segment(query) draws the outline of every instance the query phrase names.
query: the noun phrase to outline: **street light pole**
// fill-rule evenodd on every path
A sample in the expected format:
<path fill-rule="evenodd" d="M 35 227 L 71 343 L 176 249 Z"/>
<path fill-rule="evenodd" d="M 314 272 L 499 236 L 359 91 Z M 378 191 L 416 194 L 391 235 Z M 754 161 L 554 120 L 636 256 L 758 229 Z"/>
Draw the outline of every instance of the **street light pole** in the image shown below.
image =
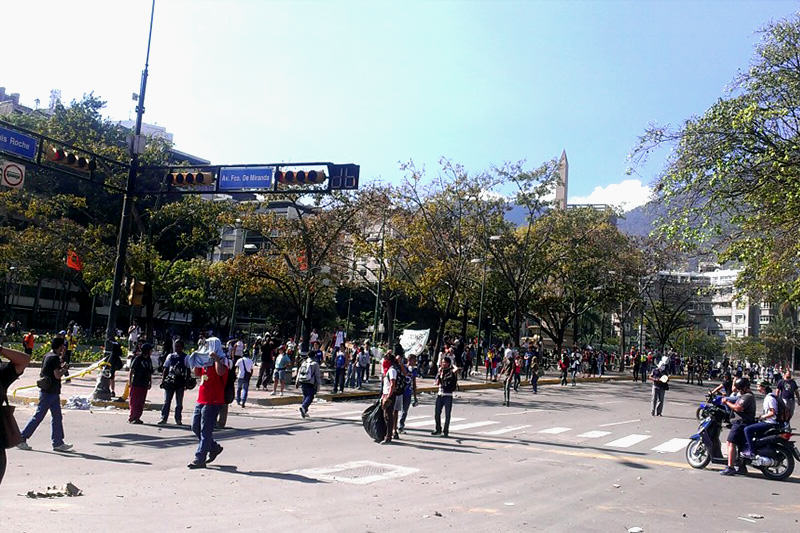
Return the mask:
<path fill-rule="evenodd" d="M 373 324 L 373 336 L 372 340 L 373 346 L 377 346 L 377 338 L 379 319 L 380 302 L 382 286 L 383 260 L 384 256 L 385 230 L 386 218 L 384 213 L 382 221 L 380 243 L 378 273 L 376 293 L 376 299 Z"/>
<path fill-rule="evenodd" d="M 476 360 L 476 372 L 479 368 L 479 366 L 482 355 L 482 312 L 484 300 L 485 286 L 486 277 L 487 271 L 485 258 L 484 257 L 480 297 L 478 323 L 477 349 Z"/>
<path fill-rule="evenodd" d="M 145 66 L 142 72 L 140 88 L 136 110 L 137 111 L 134 135 L 130 145 L 130 164 L 124 196 L 118 237 L 110 304 L 106 332 L 105 353 L 110 354 L 112 345 L 116 336 L 116 325 L 123 274 L 124 275 L 132 207 L 133 203 L 131 194 L 134 190 L 139 164 L 139 140 L 141 133 L 145 96 L 148 74 L 149 58 L 152 34 L 155 0 L 152 0 L 150 22 Z"/>
<path fill-rule="evenodd" d="M 229 338 L 233 337 L 234 333 L 236 317 L 236 310 L 238 297 L 239 283 L 239 279 L 237 275 L 235 286 L 232 308 L 232 312 L 229 327 Z M 239 232 L 242 231 L 242 223 L 241 219 L 236 219 L 235 224 L 235 228 L 236 234 L 234 240 L 234 258 L 244 249 L 247 231 L 245 229 L 243 234 L 241 250 L 239 249 L 238 242 Z"/>

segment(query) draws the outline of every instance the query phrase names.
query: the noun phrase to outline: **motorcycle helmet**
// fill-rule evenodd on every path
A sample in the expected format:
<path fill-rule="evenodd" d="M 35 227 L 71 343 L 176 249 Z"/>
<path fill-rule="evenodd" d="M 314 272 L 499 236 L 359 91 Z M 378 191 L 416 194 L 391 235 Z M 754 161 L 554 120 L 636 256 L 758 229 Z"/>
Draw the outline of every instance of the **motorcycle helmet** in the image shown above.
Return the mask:
<path fill-rule="evenodd" d="M 736 379 L 734 383 L 735 387 L 739 390 L 743 390 L 751 388 L 750 387 L 750 383 L 749 379 L 745 377 L 741 377 L 741 378 Z"/>

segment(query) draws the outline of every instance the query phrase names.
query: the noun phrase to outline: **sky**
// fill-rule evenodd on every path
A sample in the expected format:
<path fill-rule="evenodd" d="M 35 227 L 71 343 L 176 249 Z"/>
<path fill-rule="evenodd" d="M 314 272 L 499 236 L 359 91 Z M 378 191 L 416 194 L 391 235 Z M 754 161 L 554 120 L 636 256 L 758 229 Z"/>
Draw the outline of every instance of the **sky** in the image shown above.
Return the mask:
<path fill-rule="evenodd" d="M 569 202 L 609 203 L 629 208 L 645 203 L 663 158 L 628 176 L 628 155 L 648 124 L 677 124 L 704 111 L 724 93 L 739 69 L 748 68 L 760 30 L 769 21 L 794 16 L 800 3 L 792 1 L 403 1 L 156 0 L 144 120 L 167 128 L 174 135 L 175 148 L 221 164 L 324 161 L 361 164 L 361 182 L 399 183 L 405 176 L 398 163 L 412 160 L 434 176 L 443 156 L 476 174 L 509 161 L 523 161 L 532 169 L 566 151 L 569 162 Z M 133 118 L 146 51 L 151 0 L 33 0 L 3 4 L 3 52 L 0 56 L 0 86 L 20 94 L 21 104 L 47 106 L 50 89 L 60 89 L 64 103 L 91 92 L 107 101 L 106 116 L 121 120 Z"/>

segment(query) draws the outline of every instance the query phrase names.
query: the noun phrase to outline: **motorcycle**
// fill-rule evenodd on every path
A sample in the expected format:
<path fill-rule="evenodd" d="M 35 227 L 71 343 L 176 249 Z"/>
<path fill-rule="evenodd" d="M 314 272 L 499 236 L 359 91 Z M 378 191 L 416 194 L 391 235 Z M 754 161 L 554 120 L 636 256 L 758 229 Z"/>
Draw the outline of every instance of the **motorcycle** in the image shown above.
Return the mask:
<path fill-rule="evenodd" d="M 787 479 L 793 471 L 796 458 L 800 462 L 800 453 L 795 446 L 794 442 L 790 440 L 793 435 L 787 425 L 775 425 L 752 444 L 754 454 L 752 458 L 739 457 L 740 465 L 749 465 L 759 468 L 765 477 L 771 480 L 781 481 Z M 727 465 L 727 460 L 722 454 L 720 435 L 724 421 L 729 419 L 730 415 L 721 407 L 713 405 L 708 409 L 707 417 L 700 424 L 697 433 L 691 436 L 691 440 L 686 449 L 686 459 L 690 466 L 697 469 L 703 469 L 710 463 Z"/>
<path fill-rule="evenodd" d="M 699 421 L 705 419 L 713 407 L 724 409 L 728 416 L 724 422 L 726 427 L 730 427 L 730 419 L 734 416 L 732 411 L 721 403 L 724 396 L 716 396 L 711 393 L 706 395 L 706 402 L 701 402 L 696 411 L 696 419 Z"/>

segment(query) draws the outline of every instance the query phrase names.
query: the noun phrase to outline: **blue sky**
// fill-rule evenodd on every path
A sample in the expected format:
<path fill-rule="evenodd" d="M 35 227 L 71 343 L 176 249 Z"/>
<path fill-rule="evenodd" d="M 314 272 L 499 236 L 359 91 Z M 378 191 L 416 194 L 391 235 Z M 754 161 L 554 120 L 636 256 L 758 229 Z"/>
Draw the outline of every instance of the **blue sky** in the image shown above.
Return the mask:
<path fill-rule="evenodd" d="M 362 180 L 400 181 L 398 162 L 411 159 L 435 173 L 442 155 L 476 172 L 510 161 L 525 160 L 533 167 L 566 149 L 570 163 L 570 201 L 607 201 L 627 198 L 641 204 L 660 162 L 656 161 L 637 176 L 626 176 L 627 154 L 649 122 L 677 124 L 719 99 L 738 70 L 751 62 L 758 29 L 771 20 L 793 15 L 799 3 L 784 1 L 664 1 L 392 2 L 216 0 L 157 0 L 145 121 L 162 125 L 175 135 L 176 148 L 221 163 L 325 160 L 361 163 Z M 21 94 L 22 103 L 32 106 L 36 97 L 45 105 L 51 88 L 59 88 L 67 101 L 91 90 L 108 101 L 107 115 L 116 119 L 131 118 L 145 53 L 150 0 L 68 2 L 40 0 L 3 5 L 3 58 L 0 64 L 0 86 Z"/>

